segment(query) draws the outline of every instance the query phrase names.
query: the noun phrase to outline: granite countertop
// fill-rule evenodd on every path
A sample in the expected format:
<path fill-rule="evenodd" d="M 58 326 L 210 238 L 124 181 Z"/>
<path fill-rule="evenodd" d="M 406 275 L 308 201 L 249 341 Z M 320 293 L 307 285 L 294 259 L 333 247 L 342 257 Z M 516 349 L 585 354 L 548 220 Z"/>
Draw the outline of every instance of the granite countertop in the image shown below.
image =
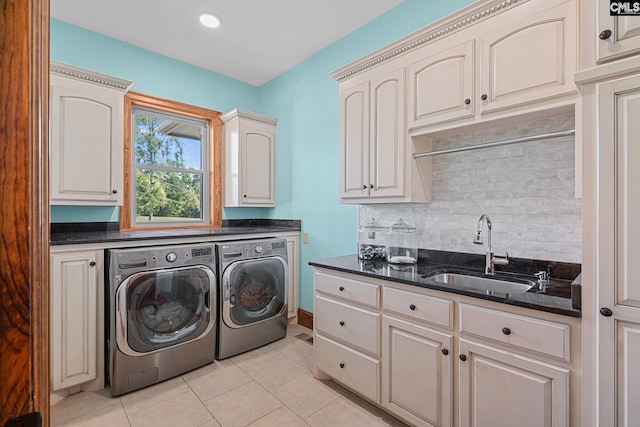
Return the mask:
<path fill-rule="evenodd" d="M 510 264 L 506 266 L 496 266 L 496 278 L 514 279 L 523 278 L 538 282 L 533 273 L 550 269 L 552 278 L 545 292 L 537 292 L 537 286 L 527 292 L 519 294 L 494 293 L 490 295 L 434 281 L 425 277 L 445 270 L 451 272 L 463 272 L 471 275 L 484 276 L 484 255 L 456 253 L 441 251 L 420 250 L 417 265 L 393 265 L 383 261 L 374 261 L 360 260 L 356 254 L 308 262 L 312 266 L 319 267 L 381 279 L 488 300 L 574 317 L 581 317 L 580 300 L 572 302 L 572 283 L 580 274 L 581 265 L 577 264 L 521 259 L 510 259 Z"/>
<path fill-rule="evenodd" d="M 250 234 L 267 234 L 291 232 L 301 232 L 301 220 L 254 219 L 252 220 L 224 220 L 221 228 L 197 228 L 187 229 L 124 231 L 119 231 L 117 223 L 76 223 L 52 224 L 50 242 L 51 246 L 78 244 L 92 244 L 97 243 L 180 238 L 197 237 L 231 236 Z"/>

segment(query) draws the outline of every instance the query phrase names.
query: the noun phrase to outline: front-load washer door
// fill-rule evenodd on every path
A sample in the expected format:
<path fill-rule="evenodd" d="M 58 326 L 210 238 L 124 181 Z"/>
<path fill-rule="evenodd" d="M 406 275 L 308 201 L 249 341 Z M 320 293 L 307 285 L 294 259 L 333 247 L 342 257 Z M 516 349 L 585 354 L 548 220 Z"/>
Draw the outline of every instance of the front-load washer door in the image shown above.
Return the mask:
<path fill-rule="evenodd" d="M 116 317 L 116 327 L 118 346 L 124 354 L 135 355 L 144 354 L 197 339 L 210 331 L 215 324 L 215 317 L 210 308 L 215 306 L 211 289 L 215 289 L 215 277 L 213 271 L 205 266 L 200 265 L 171 269 L 162 269 L 137 273 L 126 278 L 118 288 L 116 297 L 118 302 Z"/>
<path fill-rule="evenodd" d="M 224 271 L 222 282 L 222 310 L 223 320 L 227 326 L 234 328 L 242 327 L 268 319 L 278 315 L 287 310 L 287 291 L 288 281 L 286 260 L 278 256 L 237 261 L 230 264 Z"/>

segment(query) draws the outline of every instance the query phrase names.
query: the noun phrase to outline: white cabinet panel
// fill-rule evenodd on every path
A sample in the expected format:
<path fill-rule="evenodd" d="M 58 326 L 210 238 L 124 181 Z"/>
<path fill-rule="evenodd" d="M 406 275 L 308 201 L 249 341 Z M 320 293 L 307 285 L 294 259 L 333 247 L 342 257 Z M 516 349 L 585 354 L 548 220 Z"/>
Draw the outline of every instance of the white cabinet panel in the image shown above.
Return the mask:
<path fill-rule="evenodd" d="M 93 251 L 51 255 L 51 364 L 52 390 L 59 390 L 97 379 L 98 361 L 98 295 L 97 264 L 101 258 L 101 252 Z"/>
<path fill-rule="evenodd" d="M 340 164 L 340 195 L 341 199 L 368 197 L 369 176 L 369 81 L 340 92 L 340 125 L 341 141 Z"/>
<path fill-rule="evenodd" d="M 224 182 L 223 201 L 225 207 L 266 207 L 275 206 L 275 130 L 277 119 L 238 109 L 234 109 L 220 117 L 223 123 L 224 145 Z"/>
<path fill-rule="evenodd" d="M 474 117 L 474 71 L 475 67 L 474 54 L 475 40 L 471 40 L 463 44 L 447 49 L 442 52 L 432 55 L 409 66 L 409 74 L 408 89 L 409 97 L 408 120 L 409 128 L 435 124 L 450 120 L 467 117 Z"/>
<path fill-rule="evenodd" d="M 51 162 L 50 197 L 52 205 L 118 205 L 122 204 L 124 119 L 123 114 L 124 94 L 131 83 L 97 74 L 84 70 L 52 62 L 50 85 L 50 118 Z M 72 77 L 63 73 L 71 73 Z"/>
<path fill-rule="evenodd" d="M 461 339 L 459 349 L 462 357 L 459 362 L 460 427 L 560 427 L 569 426 L 569 370 L 499 350 L 473 342 Z"/>
<path fill-rule="evenodd" d="M 611 16 L 610 11 L 610 1 L 597 1 L 597 34 L 593 34 L 593 39 L 597 46 L 597 62 L 603 62 L 640 53 L 640 20 L 638 16 Z"/>

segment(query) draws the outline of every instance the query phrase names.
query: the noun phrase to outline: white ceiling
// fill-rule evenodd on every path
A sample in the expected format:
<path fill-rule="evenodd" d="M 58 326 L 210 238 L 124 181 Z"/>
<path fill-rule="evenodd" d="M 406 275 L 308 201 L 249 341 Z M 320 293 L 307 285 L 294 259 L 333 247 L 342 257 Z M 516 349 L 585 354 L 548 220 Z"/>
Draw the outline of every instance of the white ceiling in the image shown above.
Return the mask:
<path fill-rule="evenodd" d="M 51 0 L 51 16 L 55 18 L 108 36 L 215 72 L 257 86 L 265 83 L 402 2 L 404 0 L 108 0 Z M 212 12 L 223 20 L 219 29 L 209 29 L 198 23 L 199 14 L 205 11 Z"/>

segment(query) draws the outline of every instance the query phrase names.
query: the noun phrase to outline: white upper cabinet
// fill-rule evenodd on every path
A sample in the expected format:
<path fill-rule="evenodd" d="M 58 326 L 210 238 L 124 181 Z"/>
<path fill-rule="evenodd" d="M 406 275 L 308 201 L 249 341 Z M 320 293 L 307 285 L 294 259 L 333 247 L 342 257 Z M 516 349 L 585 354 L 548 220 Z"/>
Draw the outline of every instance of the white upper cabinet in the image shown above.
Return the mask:
<path fill-rule="evenodd" d="M 223 123 L 224 145 L 224 191 L 223 198 L 225 207 L 266 207 L 275 206 L 275 138 L 277 119 L 238 109 L 234 109 L 220 117 Z"/>
<path fill-rule="evenodd" d="M 455 119 L 473 117 L 474 113 L 474 104 L 472 100 L 474 96 L 474 39 L 427 57 L 409 66 L 409 90 L 410 98 L 408 108 L 408 126 L 411 128 L 444 122 Z"/>
<path fill-rule="evenodd" d="M 340 201 L 344 203 L 377 203 L 415 201 L 429 201 L 423 185 L 415 185 L 416 180 L 421 180 L 415 161 L 410 158 L 405 119 L 405 67 L 396 68 L 392 63 L 378 68 L 340 85 Z"/>
<path fill-rule="evenodd" d="M 640 16 L 611 16 L 610 11 L 610 1 L 597 1 L 597 34 L 593 34 L 593 39 L 597 44 L 597 61 L 602 62 L 640 53 Z"/>
<path fill-rule="evenodd" d="M 52 61 L 50 83 L 50 133 L 51 147 L 50 160 L 51 168 L 50 191 L 51 205 L 105 205 L 114 206 L 122 204 L 123 172 L 123 148 L 124 128 L 123 105 L 124 95 L 130 86 L 131 82 L 57 63 Z"/>
<path fill-rule="evenodd" d="M 513 9 L 496 18 L 496 22 L 504 25 L 494 31 L 483 34 L 480 39 L 480 113 L 510 108 L 514 106 L 552 98 L 568 93 L 575 93 L 576 89 L 573 83 L 573 74 L 577 68 L 576 42 L 576 4 L 572 1 L 565 1 L 556 6 L 532 14 L 523 7 Z"/>

